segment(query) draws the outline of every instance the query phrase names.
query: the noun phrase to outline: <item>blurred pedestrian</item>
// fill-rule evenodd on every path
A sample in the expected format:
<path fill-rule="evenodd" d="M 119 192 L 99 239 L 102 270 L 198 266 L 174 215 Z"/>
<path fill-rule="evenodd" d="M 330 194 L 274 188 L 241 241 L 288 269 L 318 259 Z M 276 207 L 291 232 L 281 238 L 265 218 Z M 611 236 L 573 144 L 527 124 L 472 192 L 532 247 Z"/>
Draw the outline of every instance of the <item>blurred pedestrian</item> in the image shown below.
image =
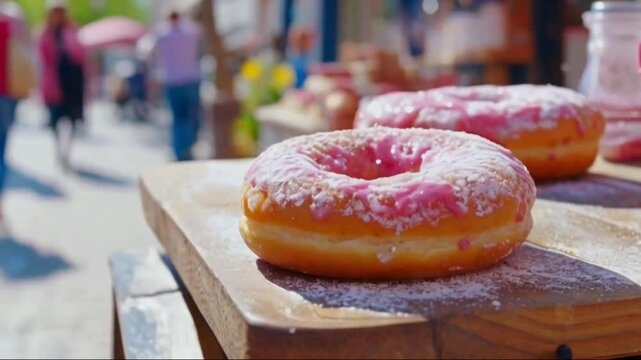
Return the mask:
<path fill-rule="evenodd" d="M 292 28 L 289 34 L 289 62 L 296 74 L 295 88 L 302 88 L 305 82 L 311 60 L 311 53 L 315 38 L 315 33 L 312 28 L 301 26 L 297 26 Z"/>
<path fill-rule="evenodd" d="M 15 111 L 18 100 L 27 97 L 33 85 L 33 70 L 30 66 L 29 56 L 27 52 L 28 46 L 27 28 L 22 10 L 17 4 L 9 1 L 0 1 L 0 224 L 3 220 L 3 214 L 1 204 L 7 170 L 7 166 L 5 153 L 10 129 L 15 119 Z"/>
<path fill-rule="evenodd" d="M 201 35 L 200 28 L 189 19 L 176 11 L 172 11 L 168 16 L 167 21 L 160 25 L 156 32 L 155 41 L 149 55 L 157 62 L 161 82 L 165 89 L 172 115 L 172 145 L 175 158 L 180 161 L 193 159 L 192 148 L 197 141 L 200 124 L 200 95 L 199 90 L 201 77 L 200 66 L 200 57 Z"/>
<path fill-rule="evenodd" d="M 84 47 L 78 42 L 77 27 L 72 22 L 68 14 L 65 2 L 59 0 L 48 3 L 48 12 L 45 27 L 38 40 L 41 70 L 40 89 L 50 117 L 50 126 L 54 133 L 59 161 L 65 171 L 70 169 L 70 153 L 72 141 L 77 128 L 77 123 L 84 120 L 84 93 L 85 89 L 84 70 Z"/>

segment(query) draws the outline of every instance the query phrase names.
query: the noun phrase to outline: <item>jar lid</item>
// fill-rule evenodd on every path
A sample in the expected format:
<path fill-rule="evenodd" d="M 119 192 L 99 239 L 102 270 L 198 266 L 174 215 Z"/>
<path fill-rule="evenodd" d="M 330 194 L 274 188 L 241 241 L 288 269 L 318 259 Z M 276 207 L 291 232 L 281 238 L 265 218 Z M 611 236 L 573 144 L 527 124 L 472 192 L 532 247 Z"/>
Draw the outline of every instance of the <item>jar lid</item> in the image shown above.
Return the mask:
<path fill-rule="evenodd" d="M 641 12 L 641 3 L 634 1 L 598 1 L 593 3 L 591 7 L 591 11 L 598 12 Z"/>

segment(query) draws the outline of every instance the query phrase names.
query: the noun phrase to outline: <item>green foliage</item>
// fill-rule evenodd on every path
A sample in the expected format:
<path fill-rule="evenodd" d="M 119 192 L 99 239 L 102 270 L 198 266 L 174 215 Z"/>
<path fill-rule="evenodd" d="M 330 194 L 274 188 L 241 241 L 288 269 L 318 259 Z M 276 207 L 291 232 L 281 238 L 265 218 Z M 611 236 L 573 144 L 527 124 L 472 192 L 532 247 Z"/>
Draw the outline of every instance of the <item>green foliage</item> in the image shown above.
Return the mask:
<path fill-rule="evenodd" d="M 153 0 L 68 0 L 67 5 L 72 18 L 77 23 L 82 25 L 108 16 L 125 16 L 143 22 L 148 22 L 149 9 L 153 4 Z M 44 23 L 46 14 L 46 0 L 13 0 L 23 8 L 27 20 L 31 26 L 37 26 Z"/>

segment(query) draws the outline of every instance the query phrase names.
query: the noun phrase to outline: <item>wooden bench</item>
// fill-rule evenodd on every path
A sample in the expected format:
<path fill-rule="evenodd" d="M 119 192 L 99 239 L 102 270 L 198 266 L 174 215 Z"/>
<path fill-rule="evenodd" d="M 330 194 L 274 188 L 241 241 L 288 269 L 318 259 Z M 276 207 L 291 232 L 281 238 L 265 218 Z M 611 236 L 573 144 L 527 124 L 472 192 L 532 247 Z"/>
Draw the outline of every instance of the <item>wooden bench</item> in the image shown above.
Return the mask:
<path fill-rule="evenodd" d="M 216 338 L 195 305 L 189 294 L 184 288 L 168 258 L 152 248 L 141 250 L 121 251 L 111 256 L 110 263 L 113 286 L 114 312 L 113 317 L 113 357 L 117 359 L 162 358 L 227 359 Z"/>

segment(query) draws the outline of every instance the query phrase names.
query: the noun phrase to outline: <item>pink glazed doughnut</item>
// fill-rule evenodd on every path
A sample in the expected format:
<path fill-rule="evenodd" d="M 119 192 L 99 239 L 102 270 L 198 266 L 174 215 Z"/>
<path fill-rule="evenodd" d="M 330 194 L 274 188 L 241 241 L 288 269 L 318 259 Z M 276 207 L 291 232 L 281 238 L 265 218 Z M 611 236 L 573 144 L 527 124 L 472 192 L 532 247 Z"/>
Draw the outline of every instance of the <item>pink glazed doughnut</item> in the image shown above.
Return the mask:
<path fill-rule="evenodd" d="M 530 212 L 535 196 L 535 185 L 523 164 L 504 148 L 476 135 L 442 130 L 373 128 L 340 131 L 296 137 L 270 147 L 255 160 L 246 175 L 242 195 L 242 215 L 240 231 L 248 247 L 265 261 L 281 267 L 310 274 L 346 278 L 392 279 L 437 277 L 466 272 L 493 265 L 509 254 L 524 241 L 532 226 Z"/>
<path fill-rule="evenodd" d="M 524 85 L 504 86 L 483 85 L 468 87 L 447 87 L 421 92 L 399 92 L 379 96 L 360 108 L 356 118 L 356 128 L 379 126 L 402 128 L 412 127 L 445 129 L 468 132 L 482 136 L 506 147 L 525 164 L 534 179 L 544 180 L 578 175 L 586 171 L 595 159 L 598 149 L 599 140 L 603 133 L 605 122 L 601 113 L 589 104 L 586 97 L 569 89 L 551 86 Z"/>

